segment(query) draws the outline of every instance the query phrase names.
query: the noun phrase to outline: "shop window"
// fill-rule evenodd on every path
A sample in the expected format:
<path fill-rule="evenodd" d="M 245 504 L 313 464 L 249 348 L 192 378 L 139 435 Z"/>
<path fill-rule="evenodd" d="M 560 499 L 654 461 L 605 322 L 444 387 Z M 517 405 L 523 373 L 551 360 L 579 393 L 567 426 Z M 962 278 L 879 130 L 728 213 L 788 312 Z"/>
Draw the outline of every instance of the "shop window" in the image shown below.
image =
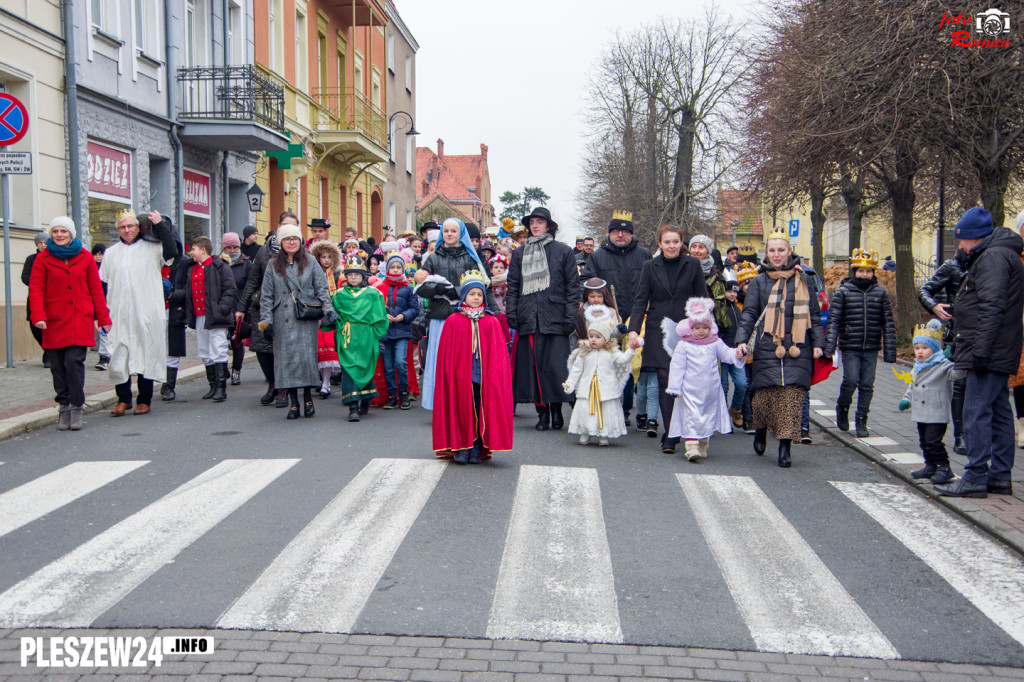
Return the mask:
<path fill-rule="evenodd" d="M 107 245 L 113 244 L 118 239 L 116 225 L 116 213 L 130 206 L 127 202 L 123 203 L 90 196 L 88 200 L 89 234 L 91 244 L 101 243 Z"/>

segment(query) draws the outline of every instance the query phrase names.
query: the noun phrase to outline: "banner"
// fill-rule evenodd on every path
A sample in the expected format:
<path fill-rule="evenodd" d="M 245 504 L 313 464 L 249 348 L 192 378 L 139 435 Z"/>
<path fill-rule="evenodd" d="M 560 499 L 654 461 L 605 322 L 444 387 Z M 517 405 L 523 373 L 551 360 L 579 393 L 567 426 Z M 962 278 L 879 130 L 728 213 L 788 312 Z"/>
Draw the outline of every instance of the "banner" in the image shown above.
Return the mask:
<path fill-rule="evenodd" d="M 89 181 L 89 191 L 124 199 L 129 203 L 131 199 L 131 154 L 89 141 L 87 146 Z"/>

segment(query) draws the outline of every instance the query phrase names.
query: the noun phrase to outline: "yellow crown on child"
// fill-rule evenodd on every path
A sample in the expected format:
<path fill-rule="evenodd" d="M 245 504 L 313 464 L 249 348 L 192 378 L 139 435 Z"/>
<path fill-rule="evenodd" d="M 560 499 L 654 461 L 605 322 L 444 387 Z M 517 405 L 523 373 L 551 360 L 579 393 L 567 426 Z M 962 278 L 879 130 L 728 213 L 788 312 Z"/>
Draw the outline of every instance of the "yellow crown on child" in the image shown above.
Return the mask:
<path fill-rule="evenodd" d="M 737 277 L 737 281 L 741 284 L 751 279 L 755 278 L 758 274 L 758 269 L 756 265 L 749 261 L 742 261 L 736 266 L 735 271 Z"/>
<path fill-rule="evenodd" d="M 631 212 L 618 210 L 613 211 L 612 219 L 615 220 L 632 221 L 633 214 Z"/>
<path fill-rule="evenodd" d="M 482 285 L 485 285 L 483 277 L 480 271 L 474 269 L 466 272 L 460 277 L 460 289 L 468 283 L 474 283 L 478 282 Z"/>
<path fill-rule="evenodd" d="M 915 325 L 913 335 L 915 337 L 926 337 L 934 339 L 940 343 L 940 348 L 943 334 L 941 326 L 928 323 Z"/>
<path fill-rule="evenodd" d="M 137 220 L 136 213 L 130 208 L 125 208 L 116 212 L 115 216 L 116 218 L 116 222 L 126 219 L 132 219 Z"/>
<path fill-rule="evenodd" d="M 764 241 L 766 242 L 773 239 L 780 239 L 784 240 L 788 242 L 790 238 L 787 232 L 784 228 L 774 228 L 767 236 Z"/>
<path fill-rule="evenodd" d="M 873 250 L 861 249 L 853 249 L 851 260 L 851 268 L 855 269 L 862 268 L 877 269 L 879 262 L 879 256 L 877 252 Z"/>

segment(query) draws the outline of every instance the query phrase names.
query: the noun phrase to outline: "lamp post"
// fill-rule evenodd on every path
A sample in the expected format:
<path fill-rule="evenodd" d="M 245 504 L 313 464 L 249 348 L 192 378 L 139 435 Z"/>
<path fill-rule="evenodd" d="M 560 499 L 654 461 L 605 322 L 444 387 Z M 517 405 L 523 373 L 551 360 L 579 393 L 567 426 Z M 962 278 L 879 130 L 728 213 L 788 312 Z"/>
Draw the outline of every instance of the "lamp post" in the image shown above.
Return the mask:
<path fill-rule="evenodd" d="M 402 115 L 407 116 L 410 122 L 410 127 L 406 134 L 408 136 L 418 135 L 420 133 L 416 130 L 412 115 L 404 111 L 397 111 L 389 117 L 388 126 L 388 142 L 389 154 L 392 153 L 392 122 L 397 116 Z"/>

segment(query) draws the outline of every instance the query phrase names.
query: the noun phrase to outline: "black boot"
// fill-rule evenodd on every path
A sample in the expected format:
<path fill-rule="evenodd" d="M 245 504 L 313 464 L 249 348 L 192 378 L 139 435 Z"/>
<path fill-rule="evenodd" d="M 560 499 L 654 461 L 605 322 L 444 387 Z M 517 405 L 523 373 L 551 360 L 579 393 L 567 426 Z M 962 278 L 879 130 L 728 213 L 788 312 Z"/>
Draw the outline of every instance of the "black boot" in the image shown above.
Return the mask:
<path fill-rule="evenodd" d="M 393 393 L 389 392 L 387 401 L 383 407 L 383 409 L 390 410 L 394 409 L 398 406 L 399 402 L 399 398 L 397 393 Z"/>
<path fill-rule="evenodd" d="M 967 449 L 965 441 L 962 435 L 960 436 L 954 436 L 954 453 L 960 455 L 967 455 Z"/>
<path fill-rule="evenodd" d="M 205 365 L 206 374 L 209 385 L 209 390 L 202 397 L 202 399 L 211 399 L 216 391 L 216 382 L 215 367 L 213 364 Z"/>
<path fill-rule="evenodd" d="M 838 429 L 845 432 L 849 430 L 849 405 L 845 406 L 845 407 L 838 404 L 836 406 L 836 423 Z"/>
<path fill-rule="evenodd" d="M 358 403 L 350 403 L 349 408 L 348 422 L 356 422 L 360 421 Z"/>
<path fill-rule="evenodd" d="M 539 431 L 545 431 L 549 430 L 550 422 L 550 412 L 547 405 L 538 405 L 536 408 L 538 416 L 538 422 L 535 429 Z"/>
<path fill-rule="evenodd" d="M 936 473 L 937 465 L 930 463 L 926 463 L 924 467 L 920 469 L 911 472 L 911 477 L 914 479 L 931 478 Z"/>
<path fill-rule="evenodd" d="M 276 408 L 282 408 L 289 407 L 289 397 L 287 391 L 283 389 L 277 390 L 277 395 L 274 403 Z"/>
<path fill-rule="evenodd" d="M 410 394 L 408 390 L 403 390 L 405 391 L 400 391 L 399 397 L 399 401 L 400 409 L 407 410 L 411 408 L 410 398 Z"/>
<path fill-rule="evenodd" d="M 561 411 L 561 403 L 550 403 L 550 412 L 551 428 L 555 430 L 561 430 L 564 425 L 563 417 Z"/>
<path fill-rule="evenodd" d="M 791 440 L 787 439 L 782 439 L 779 441 L 778 462 L 778 466 L 784 468 L 789 468 L 791 465 Z"/>
<path fill-rule="evenodd" d="M 227 363 L 218 363 L 214 365 L 214 372 L 215 380 L 214 393 L 211 398 L 213 402 L 222 402 L 226 400 L 226 384 L 229 372 Z"/>
<path fill-rule="evenodd" d="M 287 415 L 287 420 L 294 420 L 299 418 L 299 404 L 298 400 L 297 389 L 290 389 L 286 392 L 286 396 L 285 400 L 289 403 L 289 407 Z"/>
<path fill-rule="evenodd" d="M 359 401 L 358 406 L 358 412 L 360 416 L 364 416 L 368 414 L 370 405 L 370 399 L 364 399 Z"/>
<path fill-rule="evenodd" d="M 268 385 L 267 392 L 262 396 L 260 400 L 260 404 L 264 406 L 268 406 L 272 404 L 275 400 L 276 396 L 276 391 L 274 387 L 270 382 Z"/>
<path fill-rule="evenodd" d="M 679 437 L 668 437 L 666 433 L 666 435 L 663 439 L 662 446 L 662 452 L 666 454 L 675 454 L 677 445 L 679 441 Z"/>
<path fill-rule="evenodd" d="M 855 434 L 857 438 L 867 438 L 870 434 L 867 427 L 867 422 L 868 414 L 857 414 L 855 417 Z"/>
<path fill-rule="evenodd" d="M 753 446 L 754 451 L 758 456 L 762 456 L 766 450 L 767 432 L 767 428 L 757 428 L 754 435 Z"/>
<path fill-rule="evenodd" d="M 164 401 L 173 401 L 176 397 L 175 389 L 178 370 L 179 369 L 167 367 L 166 370 L 166 380 L 162 385 L 160 392 L 161 398 Z"/>

